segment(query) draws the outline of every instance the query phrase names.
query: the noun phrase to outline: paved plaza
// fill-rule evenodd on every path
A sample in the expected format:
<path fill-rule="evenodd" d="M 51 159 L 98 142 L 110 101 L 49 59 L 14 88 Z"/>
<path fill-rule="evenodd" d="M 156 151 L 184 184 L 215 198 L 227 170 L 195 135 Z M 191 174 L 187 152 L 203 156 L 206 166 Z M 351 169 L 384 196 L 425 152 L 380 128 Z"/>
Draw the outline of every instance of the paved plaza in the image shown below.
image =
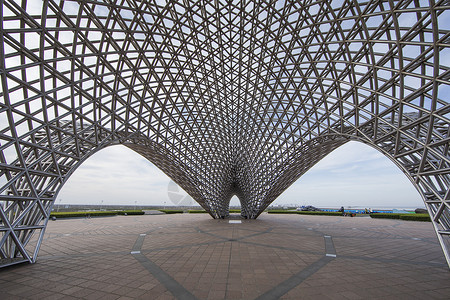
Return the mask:
<path fill-rule="evenodd" d="M 0 270 L 0 299 L 279 299 L 448 299 L 450 294 L 450 272 L 446 264 L 431 223 L 357 217 L 348 217 L 262 214 L 258 220 L 215 220 L 205 214 L 180 214 L 172 215 L 119 216 L 85 219 L 66 219 L 49 222 L 38 261 L 35 265 L 23 264 Z"/>

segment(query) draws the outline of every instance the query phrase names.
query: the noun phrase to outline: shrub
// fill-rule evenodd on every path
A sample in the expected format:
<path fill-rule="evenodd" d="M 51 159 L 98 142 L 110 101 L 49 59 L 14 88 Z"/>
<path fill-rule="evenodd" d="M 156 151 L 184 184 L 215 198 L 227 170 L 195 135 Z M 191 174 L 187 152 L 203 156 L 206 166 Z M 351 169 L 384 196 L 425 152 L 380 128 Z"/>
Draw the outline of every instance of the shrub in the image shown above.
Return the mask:
<path fill-rule="evenodd" d="M 374 218 L 379 218 L 396 219 L 400 219 L 400 216 L 403 214 L 397 213 L 373 213 L 369 215 L 371 216 L 369 217 Z"/>
<path fill-rule="evenodd" d="M 317 211 L 297 211 L 298 214 L 311 215 L 319 215 L 336 216 L 340 216 L 343 214 L 340 212 L 335 212 Z"/>
<path fill-rule="evenodd" d="M 428 214 L 428 211 L 426 209 L 422 208 L 417 208 L 416 210 L 415 208 L 415 213 L 418 214 Z"/>
<path fill-rule="evenodd" d="M 145 213 L 144 211 L 140 210 L 126 210 L 122 211 L 118 211 L 117 214 L 120 215 L 144 215 Z"/>
<path fill-rule="evenodd" d="M 373 218 L 380 218 L 397 219 L 415 221 L 431 221 L 430 216 L 427 214 L 421 214 L 409 213 L 405 214 L 395 213 L 374 213 L 370 215 Z"/>
<path fill-rule="evenodd" d="M 268 213 L 281 214 L 293 214 L 312 215 L 318 215 L 337 216 L 341 216 L 342 214 L 341 212 L 337 212 L 319 211 L 296 211 L 278 210 L 268 210 Z"/>
<path fill-rule="evenodd" d="M 241 213 L 241 210 L 239 209 L 230 209 L 229 212 L 232 213 Z"/>
<path fill-rule="evenodd" d="M 161 209 L 158 211 L 164 212 L 166 214 L 170 214 L 183 213 L 183 210 L 166 209 Z"/>
<path fill-rule="evenodd" d="M 188 213 L 207 213 L 207 211 L 203 210 L 189 210 Z"/>
<path fill-rule="evenodd" d="M 82 212 L 84 211 L 81 211 L 77 212 L 51 212 L 50 217 L 63 218 L 79 217 L 98 216 L 110 216 L 117 215 L 117 211 L 88 211 Z"/>
<path fill-rule="evenodd" d="M 400 216 L 400 219 L 404 220 L 415 221 L 425 221 L 431 222 L 431 219 L 429 215 L 427 214 L 405 214 Z"/>

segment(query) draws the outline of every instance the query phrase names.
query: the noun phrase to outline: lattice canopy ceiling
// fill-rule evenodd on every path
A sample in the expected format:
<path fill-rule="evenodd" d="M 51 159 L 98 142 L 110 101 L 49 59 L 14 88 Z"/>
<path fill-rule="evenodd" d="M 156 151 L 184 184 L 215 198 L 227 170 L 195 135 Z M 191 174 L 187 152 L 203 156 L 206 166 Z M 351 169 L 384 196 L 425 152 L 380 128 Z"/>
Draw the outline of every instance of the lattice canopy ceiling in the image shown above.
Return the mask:
<path fill-rule="evenodd" d="M 448 259 L 447 245 L 450 222 L 449 94 L 450 90 L 450 1 L 264 1 L 142 1 L 134 0 L 24 1 L 0 0 L 2 11 L 0 61 L 1 88 L 0 119 L 1 182 L 0 217 L 3 223 L 0 258 L 22 257 L 31 261 L 36 258 L 25 248 L 33 231 L 43 232 L 51 205 L 63 184 L 80 164 L 96 151 L 113 144 L 125 144 L 151 161 L 182 187 L 214 217 L 226 217 L 230 198 L 235 194 L 240 198 L 244 217 L 255 218 L 288 187 L 323 157 L 350 140 L 359 140 L 380 150 L 404 171 L 423 196 Z"/>

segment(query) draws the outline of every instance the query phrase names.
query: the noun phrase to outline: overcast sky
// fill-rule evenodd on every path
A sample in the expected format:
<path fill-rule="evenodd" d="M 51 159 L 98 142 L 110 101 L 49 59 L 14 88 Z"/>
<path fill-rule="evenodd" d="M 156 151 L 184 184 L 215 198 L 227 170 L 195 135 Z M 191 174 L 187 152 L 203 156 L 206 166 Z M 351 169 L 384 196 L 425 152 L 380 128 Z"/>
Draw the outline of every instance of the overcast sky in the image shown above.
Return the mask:
<path fill-rule="evenodd" d="M 377 151 L 362 143 L 350 142 L 335 151 L 321 161 L 304 175 L 278 198 L 273 204 L 313 205 L 320 207 L 338 207 L 342 206 L 415 208 L 424 206 L 419 194 L 404 174 L 389 160 Z M 56 203 L 87 204 L 173 205 L 179 198 L 174 199 L 173 194 L 169 197 L 168 188 L 170 180 L 164 173 L 138 154 L 123 146 L 113 146 L 98 152 L 91 157 L 72 175 L 59 194 Z M 236 205 L 240 202 L 236 198 L 232 200 L 232 205 Z M 180 189 L 180 198 L 185 193 Z"/>

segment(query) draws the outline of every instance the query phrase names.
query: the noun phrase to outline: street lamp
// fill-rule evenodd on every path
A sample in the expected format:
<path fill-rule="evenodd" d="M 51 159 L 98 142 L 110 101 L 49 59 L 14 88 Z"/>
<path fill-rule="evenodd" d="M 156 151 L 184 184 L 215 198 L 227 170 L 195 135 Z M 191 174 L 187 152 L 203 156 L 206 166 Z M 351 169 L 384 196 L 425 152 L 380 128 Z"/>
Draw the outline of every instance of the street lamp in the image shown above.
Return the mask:
<path fill-rule="evenodd" d="M 61 205 L 61 203 L 62 199 L 60 197 L 59 202 L 59 204 L 57 210 L 58 213 Z"/>

